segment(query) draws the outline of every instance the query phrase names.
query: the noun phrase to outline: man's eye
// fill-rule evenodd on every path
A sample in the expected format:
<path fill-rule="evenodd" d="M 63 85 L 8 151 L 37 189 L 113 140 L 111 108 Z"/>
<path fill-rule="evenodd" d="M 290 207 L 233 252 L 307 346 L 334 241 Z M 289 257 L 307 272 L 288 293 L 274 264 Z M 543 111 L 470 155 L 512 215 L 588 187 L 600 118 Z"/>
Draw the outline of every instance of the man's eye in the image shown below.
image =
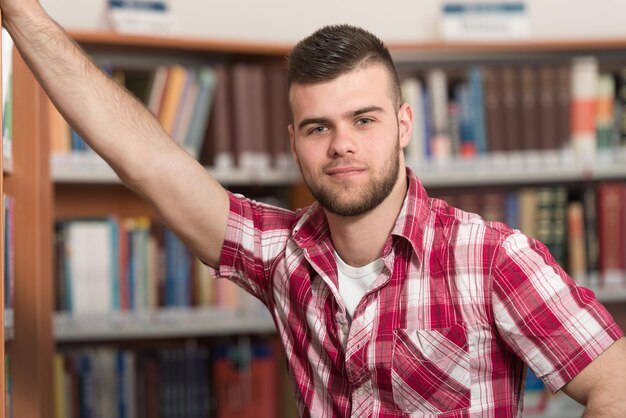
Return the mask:
<path fill-rule="evenodd" d="M 322 126 L 316 126 L 309 131 L 310 134 L 317 134 L 326 132 L 327 128 L 328 127 Z"/>
<path fill-rule="evenodd" d="M 363 125 L 370 124 L 372 121 L 372 119 L 368 118 L 361 118 L 357 120 L 356 124 L 359 125 Z"/>

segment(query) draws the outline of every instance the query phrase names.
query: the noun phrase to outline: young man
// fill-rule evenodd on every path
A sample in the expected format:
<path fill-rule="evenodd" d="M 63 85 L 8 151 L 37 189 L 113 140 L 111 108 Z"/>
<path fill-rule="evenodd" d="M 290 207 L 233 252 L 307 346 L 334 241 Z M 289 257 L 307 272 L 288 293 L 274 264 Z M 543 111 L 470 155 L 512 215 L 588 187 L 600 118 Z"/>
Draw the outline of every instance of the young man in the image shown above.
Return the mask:
<path fill-rule="evenodd" d="M 290 57 L 290 100 L 294 121 L 289 127 L 292 149 L 305 180 L 318 202 L 296 213 L 259 204 L 227 192 L 170 139 L 146 109 L 101 73 L 48 17 L 34 0 L 0 0 L 5 24 L 17 46 L 58 108 L 97 152 L 105 158 L 128 185 L 155 205 L 165 221 L 202 260 L 264 301 L 272 313 L 284 344 L 302 416 L 320 417 L 371 416 L 397 417 L 420 416 L 519 416 L 525 364 L 529 364 L 553 391 L 561 389 L 587 406 L 588 416 L 623 416 L 626 412 L 626 346 L 620 330 L 590 292 L 577 286 L 550 257 L 543 245 L 501 224 L 491 223 L 427 197 L 415 174 L 405 167 L 402 151 L 409 141 L 413 111 L 401 102 L 397 76 L 386 48 L 371 34 L 350 26 L 325 27 L 297 45 Z"/>

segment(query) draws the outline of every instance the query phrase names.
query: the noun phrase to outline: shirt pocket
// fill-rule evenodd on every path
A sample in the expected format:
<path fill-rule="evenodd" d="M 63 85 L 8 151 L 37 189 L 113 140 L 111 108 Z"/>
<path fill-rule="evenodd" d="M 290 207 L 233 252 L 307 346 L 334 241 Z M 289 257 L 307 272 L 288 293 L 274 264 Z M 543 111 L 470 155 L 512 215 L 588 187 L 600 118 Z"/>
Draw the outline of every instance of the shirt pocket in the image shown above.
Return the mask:
<path fill-rule="evenodd" d="M 437 329 L 397 329 L 393 331 L 393 346 L 391 372 L 391 380 L 394 404 L 397 409 L 405 413 L 424 415 L 440 414 L 470 408 L 470 363 L 466 328 L 458 323 L 449 327 Z"/>

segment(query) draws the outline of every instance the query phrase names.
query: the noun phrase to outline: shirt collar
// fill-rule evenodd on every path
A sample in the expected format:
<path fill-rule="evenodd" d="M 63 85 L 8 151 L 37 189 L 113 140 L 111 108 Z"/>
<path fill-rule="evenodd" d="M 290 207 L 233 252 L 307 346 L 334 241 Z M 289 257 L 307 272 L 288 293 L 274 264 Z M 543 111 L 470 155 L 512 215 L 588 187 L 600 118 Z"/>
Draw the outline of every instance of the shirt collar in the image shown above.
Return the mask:
<path fill-rule="evenodd" d="M 429 216 L 430 208 L 428 196 L 420 181 L 412 170 L 407 167 L 406 172 L 408 183 L 408 189 L 402 207 L 391 234 L 406 239 L 411 245 L 415 253 L 421 260 L 423 244 L 424 229 Z M 312 246 L 321 244 L 330 245 L 330 234 L 325 212 L 317 201 L 309 207 L 301 212 L 300 218 L 296 223 L 292 232 L 292 237 L 299 247 L 305 249 Z"/>
<path fill-rule="evenodd" d="M 421 261 L 423 249 L 423 242 L 424 232 L 430 213 L 430 205 L 428 196 L 417 176 L 408 166 L 406 169 L 407 174 L 408 186 L 407 192 L 401 209 L 393 229 L 390 235 L 401 237 L 407 240 Z"/>

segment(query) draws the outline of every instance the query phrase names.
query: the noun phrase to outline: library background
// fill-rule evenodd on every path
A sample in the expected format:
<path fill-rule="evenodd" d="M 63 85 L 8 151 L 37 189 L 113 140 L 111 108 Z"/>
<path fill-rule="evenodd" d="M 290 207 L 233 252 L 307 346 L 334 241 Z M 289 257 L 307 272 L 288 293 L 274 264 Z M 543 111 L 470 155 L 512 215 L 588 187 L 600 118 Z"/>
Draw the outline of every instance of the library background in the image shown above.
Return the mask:
<path fill-rule="evenodd" d="M 626 7 L 607 0 L 581 7 L 564 0 L 545 2 L 408 1 L 400 8 L 349 1 L 341 7 L 323 0 L 313 17 L 288 7 L 285 1 L 251 2 L 245 14 L 236 5 L 204 6 L 171 1 L 161 12 L 132 10 L 139 2 L 46 0 L 41 3 L 106 72 L 144 102 L 171 135 L 229 189 L 263 201 L 295 209 L 312 202 L 290 157 L 287 131 L 288 115 L 283 58 L 293 44 L 325 23 L 352 23 L 370 29 L 388 43 L 399 68 L 404 98 L 414 107 L 414 136 L 405 156 L 431 194 L 490 220 L 501 220 L 544 242 L 573 278 L 593 290 L 622 327 L 626 326 L 626 29 L 617 19 Z M 272 320 L 261 304 L 225 280 L 213 280 L 211 270 L 194 258 L 142 200 L 128 190 L 57 113 L 3 30 L 2 37 L 2 246 L 4 362 L 0 362 L 2 405 L 6 417 L 296 417 L 280 344 Z M 524 396 L 524 417 L 579 417 L 583 408 L 562 394 L 551 395 L 529 371 Z"/>

